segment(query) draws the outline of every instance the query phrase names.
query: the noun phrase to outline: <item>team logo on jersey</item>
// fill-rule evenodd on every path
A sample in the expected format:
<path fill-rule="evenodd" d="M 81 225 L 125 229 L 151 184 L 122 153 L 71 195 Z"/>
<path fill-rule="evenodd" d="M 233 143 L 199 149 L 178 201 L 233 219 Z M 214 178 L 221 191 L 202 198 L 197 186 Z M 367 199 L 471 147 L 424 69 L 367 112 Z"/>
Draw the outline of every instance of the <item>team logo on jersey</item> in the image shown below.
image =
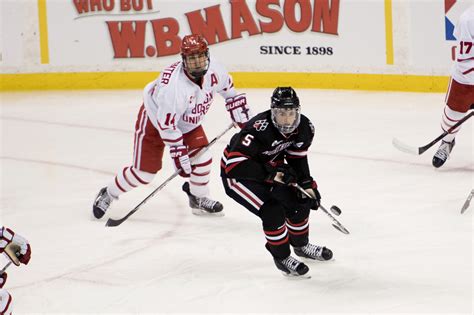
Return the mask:
<path fill-rule="evenodd" d="M 262 119 L 264 120 L 259 120 L 255 121 L 254 125 L 252 126 L 258 131 L 263 131 L 267 128 L 269 124 L 266 119 Z"/>
<path fill-rule="evenodd" d="M 271 145 L 272 147 L 277 145 L 281 143 L 283 140 L 277 140 L 273 141 L 273 143 Z"/>
<path fill-rule="evenodd" d="M 299 148 L 305 143 L 303 142 L 297 142 L 299 143 L 295 143 L 295 146 Z"/>

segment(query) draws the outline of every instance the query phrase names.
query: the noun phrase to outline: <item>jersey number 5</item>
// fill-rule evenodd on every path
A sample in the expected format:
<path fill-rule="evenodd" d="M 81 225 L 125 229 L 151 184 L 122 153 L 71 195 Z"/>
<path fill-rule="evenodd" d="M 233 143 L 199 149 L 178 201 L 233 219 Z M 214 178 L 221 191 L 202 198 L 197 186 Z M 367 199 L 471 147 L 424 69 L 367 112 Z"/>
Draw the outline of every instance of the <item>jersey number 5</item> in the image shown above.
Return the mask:
<path fill-rule="evenodd" d="M 253 140 L 254 136 L 250 134 L 247 134 L 244 138 L 241 143 L 245 146 L 249 146 L 250 145 L 252 140 Z"/>

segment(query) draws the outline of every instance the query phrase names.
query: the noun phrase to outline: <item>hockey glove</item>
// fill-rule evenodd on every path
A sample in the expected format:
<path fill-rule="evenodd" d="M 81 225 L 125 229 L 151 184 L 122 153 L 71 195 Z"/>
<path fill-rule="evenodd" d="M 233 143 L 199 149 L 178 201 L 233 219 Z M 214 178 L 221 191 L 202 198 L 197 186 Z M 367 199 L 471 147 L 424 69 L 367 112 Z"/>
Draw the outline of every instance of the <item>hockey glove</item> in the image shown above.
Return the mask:
<path fill-rule="evenodd" d="M 266 182 L 273 185 L 275 184 L 280 185 L 290 185 L 296 183 L 297 179 L 297 176 L 295 171 L 288 165 L 284 164 L 279 166 L 273 167 L 269 166 L 269 173 L 265 181 Z"/>
<path fill-rule="evenodd" d="M 250 109 L 247 104 L 246 94 L 238 94 L 238 95 L 226 99 L 226 109 L 230 114 L 232 121 L 236 124 L 241 128 L 243 128 L 246 122 L 250 120 L 251 116 Z"/>
<path fill-rule="evenodd" d="M 3 288 L 4 284 L 5 285 L 7 278 L 7 273 L 5 272 L 1 274 L 0 277 L 0 289 Z"/>
<path fill-rule="evenodd" d="M 312 196 L 312 199 L 308 198 L 304 193 L 298 192 L 298 196 L 303 203 L 309 203 L 309 208 L 312 209 L 316 210 L 320 207 L 321 196 L 317 188 L 317 184 L 314 180 L 310 179 L 312 180 L 307 180 L 300 183 L 300 185 L 308 194 Z"/>
<path fill-rule="evenodd" d="M 27 240 L 19 234 L 15 233 L 10 229 L 6 228 L 2 228 L 2 237 L 6 242 L 5 251 L 8 251 L 6 247 L 13 248 L 19 248 L 18 251 L 15 249 L 15 253 L 10 255 L 15 255 L 18 257 L 19 263 L 28 264 L 31 257 L 31 247 Z M 14 263 L 18 264 L 18 260 Z"/>
<path fill-rule="evenodd" d="M 188 154 L 188 150 L 186 146 L 184 145 L 178 145 L 174 146 L 170 146 L 170 155 L 174 162 L 174 165 L 176 170 L 180 170 L 180 176 L 187 177 L 191 174 L 192 170 L 190 159 Z"/>

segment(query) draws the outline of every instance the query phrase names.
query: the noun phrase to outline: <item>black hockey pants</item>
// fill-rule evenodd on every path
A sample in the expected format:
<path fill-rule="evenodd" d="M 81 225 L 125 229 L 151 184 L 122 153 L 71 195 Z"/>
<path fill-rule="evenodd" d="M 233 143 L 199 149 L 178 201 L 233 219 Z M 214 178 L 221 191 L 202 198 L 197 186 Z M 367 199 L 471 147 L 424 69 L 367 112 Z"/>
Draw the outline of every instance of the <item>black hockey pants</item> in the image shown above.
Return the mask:
<path fill-rule="evenodd" d="M 302 202 L 297 196 L 295 188 L 287 186 L 272 186 L 264 183 L 247 180 L 238 180 L 230 178 L 222 177 L 223 184 L 227 195 L 256 215 L 260 217 L 267 242 L 265 245 L 274 258 L 283 259 L 290 255 L 290 244 L 295 247 L 300 247 L 308 244 L 309 226 L 308 218 L 310 210 L 308 205 Z"/>

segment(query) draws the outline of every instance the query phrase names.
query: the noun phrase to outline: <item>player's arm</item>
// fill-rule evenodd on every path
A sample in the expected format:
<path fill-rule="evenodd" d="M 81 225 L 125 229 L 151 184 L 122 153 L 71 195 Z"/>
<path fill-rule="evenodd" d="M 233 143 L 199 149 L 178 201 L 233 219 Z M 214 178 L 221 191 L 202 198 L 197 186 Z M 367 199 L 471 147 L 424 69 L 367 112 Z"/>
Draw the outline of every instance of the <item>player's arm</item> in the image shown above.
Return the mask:
<path fill-rule="evenodd" d="M 225 100 L 226 104 L 226 108 L 233 122 L 241 128 L 245 127 L 245 123 L 249 121 L 253 116 L 250 108 L 248 104 L 247 98 L 245 93 L 240 93 L 238 94 L 234 87 L 232 76 L 228 74 L 226 70 L 222 68 L 220 71 L 221 80 L 222 84 L 220 84 L 218 92 Z"/>
<path fill-rule="evenodd" d="M 294 142 L 292 146 L 286 149 L 285 156 L 287 163 L 296 171 L 297 177 L 299 182 L 306 181 L 310 179 L 312 180 L 309 167 L 307 155 L 310 147 L 312 143 L 314 136 L 314 128 L 311 122 L 304 116 L 302 116 L 300 126 L 299 135 L 298 139 Z"/>
<path fill-rule="evenodd" d="M 471 73 L 474 69 L 472 66 L 472 61 L 474 57 L 474 39 L 472 36 L 472 31 L 469 30 L 470 17 L 468 13 L 461 14 L 461 16 L 454 30 L 454 36 L 456 37 L 458 45 L 456 55 L 456 65 L 459 69 L 462 74 L 466 74 Z"/>
<path fill-rule="evenodd" d="M 261 146 L 259 142 L 251 132 L 241 132 L 235 135 L 231 142 L 231 145 L 226 148 L 223 160 L 225 172 L 228 176 L 232 178 L 253 180 L 256 181 L 265 181 L 268 174 L 263 164 L 256 161 L 255 160 Z"/>
<path fill-rule="evenodd" d="M 299 139 L 304 139 L 304 141 L 296 141 L 291 147 L 286 150 L 285 158 L 287 162 L 294 170 L 297 176 L 298 184 L 312 196 L 314 200 L 311 206 L 312 209 L 317 209 L 320 204 L 321 196 L 318 190 L 318 185 L 311 175 L 307 155 L 309 149 L 312 143 L 314 136 L 314 128 L 308 120 L 308 124 L 302 128 L 303 130 L 301 131 L 304 136 Z M 303 194 L 300 194 L 300 198 L 304 199 L 307 197 Z"/>
<path fill-rule="evenodd" d="M 183 144 L 183 134 L 177 127 L 179 121 L 182 114 L 178 105 L 179 99 L 178 95 L 175 93 L 169 93 L 170 88 L 161 90 L 152 98 L 157 105 L 157 114 L 155 118 L 158 127 L 158 131 L 165 145 L 170 146 Z"/>

